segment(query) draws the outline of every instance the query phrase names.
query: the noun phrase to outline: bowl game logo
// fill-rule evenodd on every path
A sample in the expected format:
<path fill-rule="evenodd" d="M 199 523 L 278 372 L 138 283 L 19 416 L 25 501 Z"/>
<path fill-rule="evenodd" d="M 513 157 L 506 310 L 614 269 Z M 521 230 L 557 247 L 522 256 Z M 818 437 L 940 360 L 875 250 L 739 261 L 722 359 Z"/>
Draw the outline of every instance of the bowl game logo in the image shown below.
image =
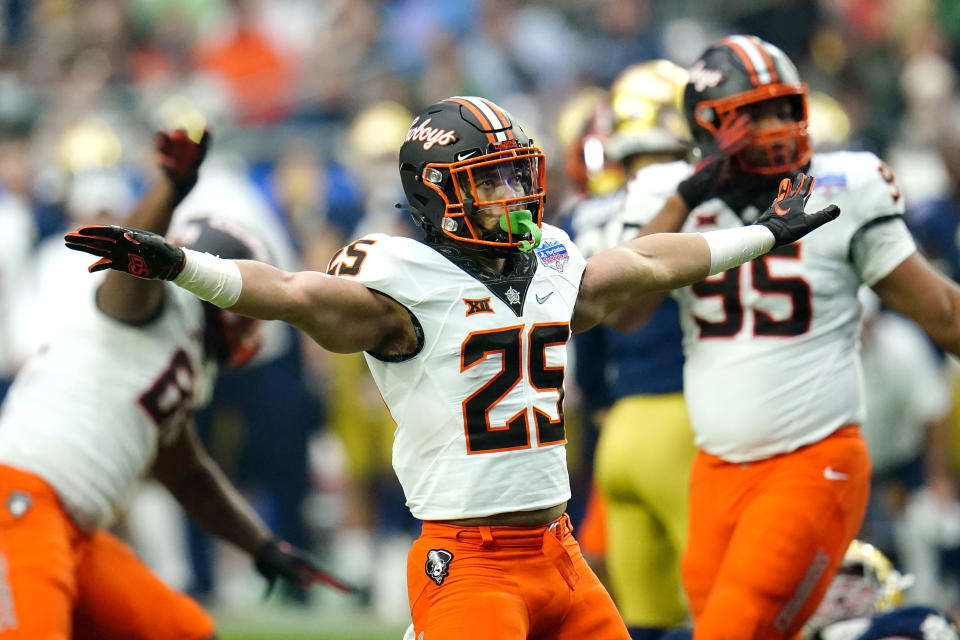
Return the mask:
<path fill-rule="evenodd" d="M 562 273 L 570 257 L 565 245 L 556 240 L 548 240 L 538 247 L 535 251 L 542 264 L 547 267 L 554 269 Z"/>

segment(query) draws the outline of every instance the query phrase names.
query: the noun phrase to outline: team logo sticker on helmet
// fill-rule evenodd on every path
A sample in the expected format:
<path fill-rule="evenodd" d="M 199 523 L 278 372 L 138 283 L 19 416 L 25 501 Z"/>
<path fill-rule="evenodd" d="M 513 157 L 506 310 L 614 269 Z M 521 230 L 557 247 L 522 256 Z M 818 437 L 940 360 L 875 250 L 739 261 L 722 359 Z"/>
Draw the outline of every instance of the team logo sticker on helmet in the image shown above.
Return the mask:
<path fill-rule="evenodd" d="M 723 71 L 707 68 L 705 60 L 699 60 L 690 70 L 689 82 L 694 86 L 697 91 L 702 91 L 708 88 L 713 88 L 718 86 L 724 79 Z"/>
<path fill-rule="evenodd" d="M 421 117 L 417 116 L 408 131 L 405 138 L 405 142 L 414 141 L 423 141 L 423 150 L 428 150 L 435 145 L 444 146 L 453 142 L 457 139 L 456 131 L 452 129 L 448 130 L 427 126 L 432 122 L 432 118 L 427 118 L 418 125 L 419 118 Z"/>
<path fill-rule="evenodd" d="M 453 558 L 453 554 L 447 550 L 441 549 L 430 549 L 427 554 L 427 559 L 425 565 L 425 572 L 437 585 L 441 585 L 449 572 L 449 566 Z"/>
<path fill-rule="evenodd" d="M 543 265 L 562 273 L 570 258 L 568 251 L 565 245 L 555 240 L 550 240 L 545 242 L 535 250 L 535 252 Z"/>

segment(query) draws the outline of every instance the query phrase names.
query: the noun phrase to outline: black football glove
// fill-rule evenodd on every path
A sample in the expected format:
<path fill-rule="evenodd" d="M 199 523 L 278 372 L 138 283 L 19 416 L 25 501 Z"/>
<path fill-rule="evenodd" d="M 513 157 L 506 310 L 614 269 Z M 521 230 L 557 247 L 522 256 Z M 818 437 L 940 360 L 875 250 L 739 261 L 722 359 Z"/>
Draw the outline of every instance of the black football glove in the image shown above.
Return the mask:
<path fill-rule="evenodd" d="M 204 159 L 212 137 L 210 131 L 205 129 L 199 141 L 194 142 L 182 128 L 169 133 L 161 131 L 156 134 L 155 144 L 161 167 L 173 186 L 176 196 L 177 202 L 183 199 L 197 182 L 199 169 Z"/>
<path fill-rule="evenodd" d="M 748 145 L 751 130 L 749 117 L 745 114 L 738 115 L 731 113 L 721 123 L 715 137 L 715 146 L 697 165 L 693 173 L 678 185 L 677 191 L 689 210 L 717 195 L 731 172 L 729 159 Z"/>
<path fill-rule="evenodd" d="M 286 579 L 295 585 L 305 589 L 317 583 L 326 585 L 345 593 L 356 593 L 358 588 L 347 584 L 323 571 L 302 551 L 281 540 L 274 539 L 261 546 L 253 556 L 256 569 L 268 582 L 265 598 L 270 593 L 278 578 Z"/>
<path fill-rule="evenodd" d="M 184 250 L 166 241 L 164 237 L 151 232 L 114 225 L 87 225 L 65 235 L 65 243 L 68 248 L 89 253 L 102 258 L 87 268 L 91 273 L 110 268 L 146 279 L 173 280 L 182 270 L 185 260 Z"/>
<path fill-rule="evenodd" d="M 841 215 L 839 207 L 832 204 L 819 211 L 808 213 L 804 212 L 804 206 L 809 198 L 815 181 L 814 177 L 799 173 L 794 179 L 784 178 L 781 182 L 777 198 L 755 222 L 768 228 L 773 233 L 775 240 L 775 247 L 786 245 L 794 242 L 811 231 Z"/>

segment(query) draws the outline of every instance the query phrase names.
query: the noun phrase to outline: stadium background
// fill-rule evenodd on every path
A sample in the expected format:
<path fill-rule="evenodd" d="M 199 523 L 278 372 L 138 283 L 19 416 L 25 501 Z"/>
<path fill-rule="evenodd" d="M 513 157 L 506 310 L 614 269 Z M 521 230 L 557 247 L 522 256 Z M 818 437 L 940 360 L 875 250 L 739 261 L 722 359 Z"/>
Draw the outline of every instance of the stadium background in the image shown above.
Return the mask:
<path fill-rule="evenodd" d="M 69 306 L 70 268 L 51 255 L 65 229 L 104 212 L 120 219 L 153 175 L 152 134 L 160 126 L 211 127 L 216 143 L 192 208 L 218 208 L 265 223 L 281 262 L 321 270 L 337 246 L 369 230 L 413 233 L 397 203 L 402 200 L 394 156 L 414 111 L 449 94 L 478 94 L 499 102 L 519 117 L 548 158 L 548 216 L 559 216 L 570 193 L 562 157 L 584 116 L 583 105 L 630 63 L 663 56 L 687 67 L 713 38 L 730 33 L 752 33 L 779 45 L 794 59 L 812 90 L 814 142 L 821 148 L 841 146 L 878 152 L 896 171 L 909 205 L 953 198 L 960 169 L 960 0 L 734 0 L 708 3 L 691 0 L 144 0 L 4 0 L 0 8 L 0 396 L 25 357 L 40 345 Z M 212 452 L 283 535 L 313 549 L 340 575 L 366 587 L 361 598 L 286 592 L 261 601 L 262 584 L 241 558 L 193 533 L 181 534 L 175 509 L 147 487 L 123 527 L 168 580 L 192 592 L 217 614 L 223 638 L 398 638 L 406 625 L 401 577 L 406 546 L 414 530 L 389 467 L 390 424 L 359 357 L 331 357 L 281 328 L 274 328 L 272 348 L 253 372 L 227 378 L 201 423 Z M 589 477 L 591 434 L 578 429 L 576 388 L 567 394 L 574 496 L 570 511 L 578 515 Z M 264 408 L 265 402 L 281 398 L 289 417 Z M 939 255 L 941 265 L 956 277 L 950 255 Z"/>

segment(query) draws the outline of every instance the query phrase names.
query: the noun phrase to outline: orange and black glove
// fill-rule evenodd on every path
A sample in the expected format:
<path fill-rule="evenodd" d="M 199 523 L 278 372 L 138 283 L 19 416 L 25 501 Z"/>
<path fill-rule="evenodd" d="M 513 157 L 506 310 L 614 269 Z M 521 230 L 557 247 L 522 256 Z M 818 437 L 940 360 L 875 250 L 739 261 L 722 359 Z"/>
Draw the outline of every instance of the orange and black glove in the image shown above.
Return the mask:
<path fill-rule="evenodd" d="M 170 133 L 161 131 L 156 134 L 155 144 L 162 170 L 173 186 L 177 204 L 185 197 L 197 182 L 199 169 L 206 155 L 212 136 L 209 130 L 204 130 L 198 142 L 189 137 L 186 130 L 178 129 Z"/>
<path fill-rule="evenodd" d="M 274 539 L 260 547 L 253 556 L 256 569 L 269 582 L 265 596 L 269 594 L 278 579 L 282 578 L 304 589 L 309 588 L 315 584 L 322 584 L 346 593 L 357 593 L 357 588 L 347 584 L 325 572 L 303 551 L 282 540 Z"/>
<path fill-rule="evenodd" d="M 173 280 L 182 271 L 185 261 L 185 254 L 183 249 L 166 241 L 165 237 L 147 231 L 114 225 L 85 225 L 72 232 L 65 234 L 65 243 L 68 248 L 89 253 L 101 258 L 87 268 L 91 273 L 109 268 L 125 272 L 144 279 Z"/>
<path fill-rule="evenodd" d="M 815 181 L 814 177 L 799 173 L 794 179 L 784 178 L 781 182 L 777 198 L 754 223 L 767 227 L 774 235 L 776 247 L 792 243 L 818 227 L 840 216 L 840 207 L 832 204 L 816 212 L 806 213 L 804 208 L 810 196 Z"/>

